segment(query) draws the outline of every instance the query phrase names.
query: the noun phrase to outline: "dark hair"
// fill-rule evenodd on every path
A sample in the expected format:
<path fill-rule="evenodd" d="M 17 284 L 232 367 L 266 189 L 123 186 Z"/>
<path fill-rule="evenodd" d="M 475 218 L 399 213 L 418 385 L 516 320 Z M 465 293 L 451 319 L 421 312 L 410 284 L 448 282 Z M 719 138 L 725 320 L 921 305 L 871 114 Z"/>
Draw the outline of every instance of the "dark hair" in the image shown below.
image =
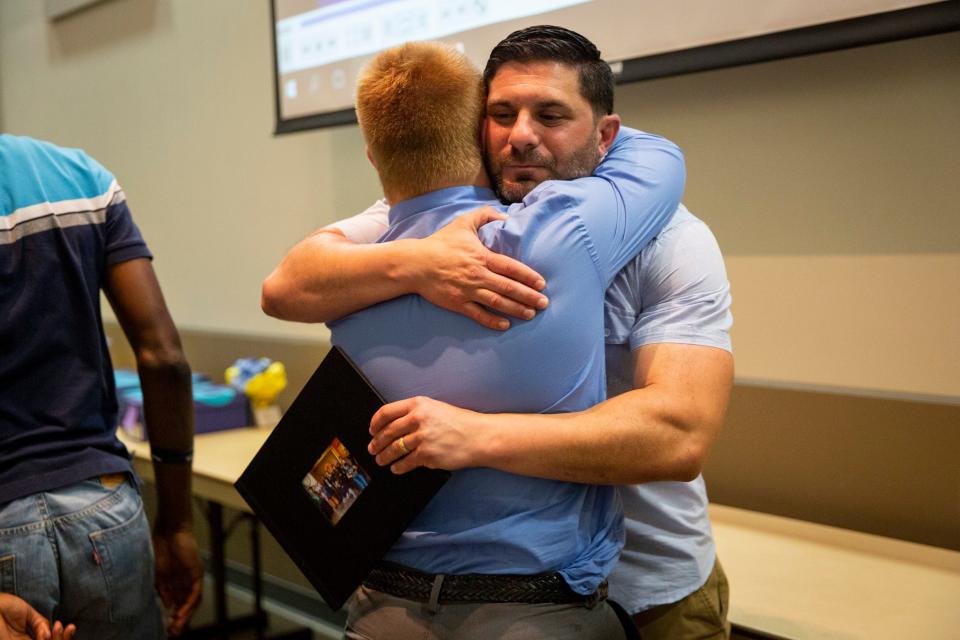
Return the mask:
<path fill-rule="evenodd" d="M 537 25 L 513 32 L 495 46 L 490 55 L 483 74 L 484 91 L 488 93 L 490 84 L 501 65 L 509 62 L 552 61 L 565 64 L 579 71 L 579 81 L 581 94 L 590 104 L 596 116 L 607 115 L 613 113 L 613 74 L 608 64 L 602 60 L 599 49 L 587 38 L 566 28 L 548 25 Z"/>

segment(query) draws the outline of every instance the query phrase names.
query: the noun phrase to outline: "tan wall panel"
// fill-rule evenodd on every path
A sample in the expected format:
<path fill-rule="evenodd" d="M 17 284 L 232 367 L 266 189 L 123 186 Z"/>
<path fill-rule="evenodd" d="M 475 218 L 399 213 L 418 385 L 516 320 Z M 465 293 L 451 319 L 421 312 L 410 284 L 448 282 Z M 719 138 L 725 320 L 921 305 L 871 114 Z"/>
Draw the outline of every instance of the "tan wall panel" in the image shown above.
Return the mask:
<path fill-rule="evenodd" d="M 688 173 L 685 201 L 690 209 L 710 224 L 727 255 L 761 255 L 951 253 L 960 252 L 960 182 L 956 179 L 960 142 L 960 32 L 619 86 L 617 107 L 627 123 L 673 138 L 685 151 Z"/>
<path fill-rule="evenodd" d="M 727 420 L 703 473 L 712 502 L 960 550 L 960 465 L 956 464 L 960 445 L 960 406 L 736 385 L 734 389 Z"/>
<path fill-rule="evenodd" d="M 734 318 L 733 337 L 738 377 L 844 387 L 960 397 L 960 254 L 873 256 L 728 256 L 726 260 L 732 289 Z"/>

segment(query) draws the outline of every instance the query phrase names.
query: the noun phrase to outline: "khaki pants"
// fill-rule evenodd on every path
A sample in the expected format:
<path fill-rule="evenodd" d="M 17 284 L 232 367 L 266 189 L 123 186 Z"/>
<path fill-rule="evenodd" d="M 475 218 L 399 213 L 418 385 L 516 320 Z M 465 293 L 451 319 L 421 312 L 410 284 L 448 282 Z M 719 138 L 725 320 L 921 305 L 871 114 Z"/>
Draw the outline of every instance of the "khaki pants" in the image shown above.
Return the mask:
<path fill-rule="evenodd" d="M 612 608 L 604 601 L 589 609 L 579 604 L 460 603 L 440 605 L 435 613 L 429 611 L 426 604 L 397 597 L 361 586 L 348 602 L 348 619 L 344 638 L 356 640 L 621 640 L 625 638 L 623 628 Z"/>
<path fill-rule="evenodd" d="M 730 638 L 731 628 L 727 619 L 729 596 L 728 582 L 718 559 L 705 584 L 699 589 L 677 602 L 658 606 L 641 612 L 633 616 L 641 640 L 726 640 Z"/>

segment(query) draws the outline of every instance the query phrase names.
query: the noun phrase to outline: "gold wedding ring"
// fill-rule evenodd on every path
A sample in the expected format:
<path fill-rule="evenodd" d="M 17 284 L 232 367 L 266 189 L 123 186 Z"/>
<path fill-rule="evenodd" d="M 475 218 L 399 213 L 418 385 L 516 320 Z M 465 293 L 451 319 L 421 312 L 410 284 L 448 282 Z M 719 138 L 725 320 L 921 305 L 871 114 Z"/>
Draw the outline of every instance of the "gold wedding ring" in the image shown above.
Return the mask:
<path fill-rule="evenodd" d="M 405 445 L 403 437 L 400 437 L 397 441 L 397 442 L 402 453 L 402 456 L 407 456 L 410 452 Z"/>

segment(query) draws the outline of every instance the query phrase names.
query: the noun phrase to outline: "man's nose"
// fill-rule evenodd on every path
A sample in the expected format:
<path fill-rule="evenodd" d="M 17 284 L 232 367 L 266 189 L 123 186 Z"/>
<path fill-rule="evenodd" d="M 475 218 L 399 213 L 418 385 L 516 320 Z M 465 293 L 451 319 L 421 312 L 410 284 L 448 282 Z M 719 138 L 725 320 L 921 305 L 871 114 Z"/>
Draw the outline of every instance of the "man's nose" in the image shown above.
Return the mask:
<path fill-rule="evenodd" d="M 510 132 L 509 141 L 511 146 L 520 151 L 535 147 L 539 145 L 539 138 L 536 128 L 536 123 L 530 115 L 525 113 L 519 113 Z"/>

